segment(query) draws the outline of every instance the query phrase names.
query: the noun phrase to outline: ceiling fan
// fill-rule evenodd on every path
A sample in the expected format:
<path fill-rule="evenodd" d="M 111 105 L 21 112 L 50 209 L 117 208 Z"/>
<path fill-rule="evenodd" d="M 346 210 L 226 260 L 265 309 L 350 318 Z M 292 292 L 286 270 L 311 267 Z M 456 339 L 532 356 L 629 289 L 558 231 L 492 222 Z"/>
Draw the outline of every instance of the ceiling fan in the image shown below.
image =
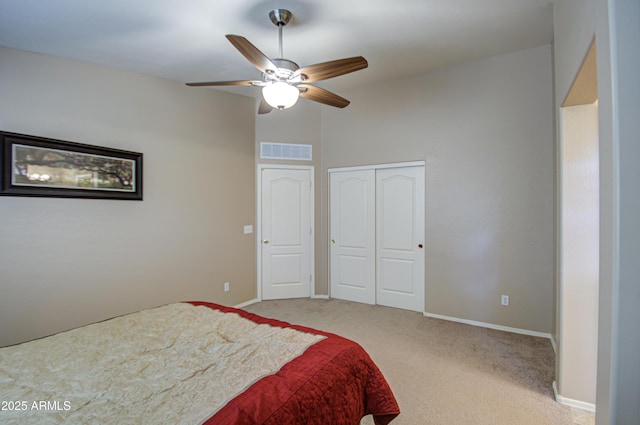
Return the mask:
<path fill-rule="evenodd" d="M 292 107 L 300 97 L 338 108 L 345 108 L 350 102 L 346 99 L 325 89 L 309 84 L 315 82 L 324 80 L 367 68 L 368 62 L 361 56 L 354 57 L 325 62 L 300 68 L 296 63 L 283 57 L 282 40 L 282 30 L 289 22 L 292 16 L 290 11 L 283 9 L 274 9 L 269 14 L 270 19 L 279 29 L 279 58 L 270 59 L 244 37 L 236 35 L 226 35 L 226 37 L 243 56 L 262 73 L 262 80 L 246 80 L 186 83 L 187 86 L 253 86 L 262 87 L 263 96 L 258 110 L 258 114 L 265 114 L 274 109 L 282 110 Z"/>

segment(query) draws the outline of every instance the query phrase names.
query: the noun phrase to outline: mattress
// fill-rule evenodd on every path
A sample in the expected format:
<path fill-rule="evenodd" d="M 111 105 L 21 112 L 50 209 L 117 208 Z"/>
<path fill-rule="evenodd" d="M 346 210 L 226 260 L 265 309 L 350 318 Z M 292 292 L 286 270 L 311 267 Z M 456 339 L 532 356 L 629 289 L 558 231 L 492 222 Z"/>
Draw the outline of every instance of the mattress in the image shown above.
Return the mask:
<path fill-rule="evenodd" d="M 364 350 L 354 342 L 332 334 L 261 317 L 236 309 L 206 302 L 175 303 L 130 314 L 26 343 L 0 349 L 0 424 L 62 424 L 91 423 L 110 424 L 298 424 L 357 424 L 364 415 L 373 413 L 376 424 L 384 425 L 397 416 L 399 410 L 390 388 L 379 370 Z"/>

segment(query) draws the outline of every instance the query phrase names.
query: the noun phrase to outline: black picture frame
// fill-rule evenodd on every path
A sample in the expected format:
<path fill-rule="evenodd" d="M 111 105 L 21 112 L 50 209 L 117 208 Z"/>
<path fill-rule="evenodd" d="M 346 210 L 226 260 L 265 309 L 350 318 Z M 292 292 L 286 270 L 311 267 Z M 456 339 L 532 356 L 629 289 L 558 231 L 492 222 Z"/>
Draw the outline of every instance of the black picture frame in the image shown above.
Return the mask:
<path fill-rule="evenodd" d="M 81 198 L 129 200 L 142 200 L 142 167 L 143 157 L 142 153 L 133 152 L 41 137 L 0 131 L 0 195 L 14 196 Z"/>

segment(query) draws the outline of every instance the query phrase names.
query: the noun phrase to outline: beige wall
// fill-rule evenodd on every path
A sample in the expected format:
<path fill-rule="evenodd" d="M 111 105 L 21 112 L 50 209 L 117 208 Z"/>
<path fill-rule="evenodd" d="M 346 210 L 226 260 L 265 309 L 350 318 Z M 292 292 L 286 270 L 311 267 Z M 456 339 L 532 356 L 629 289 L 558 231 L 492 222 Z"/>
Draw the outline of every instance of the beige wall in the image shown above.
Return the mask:
<path fill-rule="evenodd" d="M 598 383 L 596 423 L 600 425 L 609 424 L 636 424 L 640 415 L 640 363 L 638 355 L 640 351 L 640 333 L 637 328 L 640 321 L 640 232 L 640 198 L 637 191 L 640 186 L 640 168 L 637 161 L 640 156 L 640 123 L 638 119 L 640 108 L 640 85 L 637 80 L 640 67 L 640 2 L 624 0 L 595 0 L 596 20 L 596 41 L 598 48 L 598 84 L 600 144 L 600 277 Z"/>
<path fill-rule="evenodd" d="M 640 333 L 637 328 L 640 318 L 640 227 L 637 219 L 640 215 L 640 199 L 637 195 L 640 179 L 638 160 L 640 153 L 640 122 L 637 115 L 640 110 L 640 88 L 637 77 L 640 66 L 640 52 L 637 47 L 640 42 L 640 3 L 636 1 L 614 0 L 556 0 L 554 7 L 554 46 L 556 114 L 567 93 L 591 42 L 595 36 L 597 51 L 599 129 L 600 223 L 598 340 L 598 360 L 596 406 L 596 425 L 623 424 L 636 424 L 640 414 L 640 363 L 637 356 L 640 351 Z"/>
<path fill-rule="evenodd" d="M 426 160 L 426 309 L 429 313 L 545 333 L 552 332 L 554 263 L 554 150 L 551 46 L 543 46 L 461 65 L 402 80 L 392 81 L 342 93 L 353 102 L 345 110 L 323 109 L 322 134 L 323 175 L 332 167 L 418 160 Z M 511 305 L 505 308 L 500 305 L 500 294 L 510 295 Z M 326 248 L 326 220 L 323 224 L 324 245 Z M 326 249 L 321 262 L 326 265 Z"/>
<path fill-rule="evenodd" d="M 561 169 L 559 185 L 562 196 L 558 206 L 562 224 L 559 229 L 560 249 L 559 300 L 558 321 L 559 325 L 557 390 L 562 401 L 568 404 L 575 404 L 591 408 L 595 405 L 596 389 L 598 301 L 599 281 L 599 191 L 598 112 L 597 104 L 563 107 L 560 114 L 561 124 L 561 155 L 559 161 Z"/>
<path fill-rule="evenodd" d="M 0 130 L 142 152 L 144 156 L 144 202 L 126 201 L 9 197 L 0 197 L 0 347 L 143 308 L 181 300 L 200 299 L 232 305 L 255 297 L 255 253 L 253 235 L 243 235 L 243 224 L 254 224 L 254 99 L 205 89 L 188 88 L 180 83 L 0 47 Z M 223 293 L 223 282 L 231 282 L 231 292 Z"/>

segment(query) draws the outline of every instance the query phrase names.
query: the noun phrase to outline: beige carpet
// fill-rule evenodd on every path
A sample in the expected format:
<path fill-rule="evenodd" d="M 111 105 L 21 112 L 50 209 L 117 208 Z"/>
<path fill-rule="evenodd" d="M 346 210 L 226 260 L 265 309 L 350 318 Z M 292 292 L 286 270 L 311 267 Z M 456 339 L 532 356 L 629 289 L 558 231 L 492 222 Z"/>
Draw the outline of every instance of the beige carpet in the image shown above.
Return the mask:
<path fill-rule="evenodd" d="M 395 394 L 402 412 L 392 425 L 547 425 L 589 425 L 594 423 L 594 414 L 575 410 L 556 403 L 553 398 L 554 354 L 549 339 L 504 332 L 425 317 L 419 313 L 379 306 L 374 306 L 337 300 L 301 299 L 260 302 L 244 308 L 254 313 L 339 334 L 355 341 L 364 347 L 383 372 Z M 370 417 L 366 417 L 361 424 L 374 424 Z"/>

